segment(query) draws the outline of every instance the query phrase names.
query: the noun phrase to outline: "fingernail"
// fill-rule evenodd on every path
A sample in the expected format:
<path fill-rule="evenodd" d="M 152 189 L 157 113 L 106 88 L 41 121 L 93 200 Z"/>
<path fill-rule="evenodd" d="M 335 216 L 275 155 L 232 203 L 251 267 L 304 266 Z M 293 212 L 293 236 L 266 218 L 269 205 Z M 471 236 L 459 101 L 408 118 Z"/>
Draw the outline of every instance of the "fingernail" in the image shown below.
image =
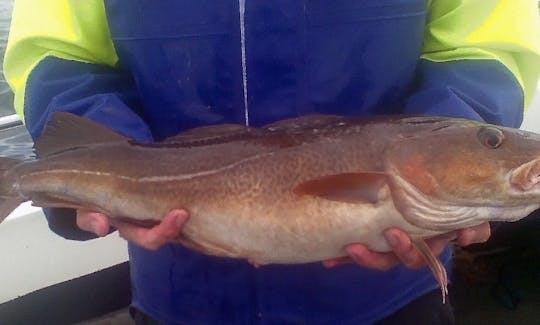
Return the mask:
<path fill-rule="evenodd" d="M 346 250 L 348 254 L 353 261 L 358 264 L 361 264 L 363 261 L 362 255 L 355 251 L 362 248 L 357 247 L 354 249 L 348 249 Z"/>
<path fill-rule="evenodd" d="M 476 236 L 476 230 L 472 229 L 466 229 L 462 235 L 462 243 L 466 245 L 471 244 L 473 240 Z"/>
<path fill-rule="evenodd" d="M 395 247 L 399 245 L 399 240 L 398 236 L 390 231 L 389 231 L 384 234 L 386 239 L 390 245 L 390 246 Z"/>
<path fill-rule="evenodd" d="M 457 238 L 457 234 L 455 231 L 449 234 L 448 235 L 446 238 L 448 241 L 455 241 Z"/>
<path fill-rule="evenodd" d="M 99 236 L 101 236 L 100 226 L 98 221 L 96 220 L 92 220 L 91 222 L 90 220 L 90 225 L 91 231 L 95 234 Z"/>
<path fill-rule="evenodd" d="M 176 219 L 176 223 L 178 227 L 183 227 L 186 221 L 186 215 L 184 214 L 179 214 Z"/>
<path fill-rule="evenodd" d="M 355 262 L 354 263 L 358 264 L 362 264 L 363 260 L 362 260 L 361 256 L 355 253 L 351 253 L 353 254 L 350 254 L 351 259 Z"/>
<path fill-rule="evenodd" d="M 333 260 L 329 261 L 325 261 L 323 262 L 323 266 L 326 268 L 331 268 L 336 266 L 337 265 L 337 261 Z"/>

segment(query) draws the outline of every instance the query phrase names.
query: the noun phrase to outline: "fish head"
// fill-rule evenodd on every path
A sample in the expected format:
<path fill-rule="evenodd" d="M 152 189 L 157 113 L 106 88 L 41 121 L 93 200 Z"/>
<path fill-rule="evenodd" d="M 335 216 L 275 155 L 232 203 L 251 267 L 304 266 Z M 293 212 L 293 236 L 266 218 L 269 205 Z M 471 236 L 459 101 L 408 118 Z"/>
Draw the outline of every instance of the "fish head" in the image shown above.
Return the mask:
<path fill-rule="evenodd" d="M 420 217 L 427 217 L 429 208 L 442 214 L 446 211 L 454 211 L 450 215 L 458 225 L 466 226 L 489 220 L 514 221 L 523 217 L 540 206 L 540 135 L 522 130 L 459 119 L 447 119 L 443 118 L 423 120 L 419 117 L 416 123 L 407 126 L 394 143 L 387 150 L 387 161 L 393 177 L 398 199 L 408 214 L 415 213 Z"/>

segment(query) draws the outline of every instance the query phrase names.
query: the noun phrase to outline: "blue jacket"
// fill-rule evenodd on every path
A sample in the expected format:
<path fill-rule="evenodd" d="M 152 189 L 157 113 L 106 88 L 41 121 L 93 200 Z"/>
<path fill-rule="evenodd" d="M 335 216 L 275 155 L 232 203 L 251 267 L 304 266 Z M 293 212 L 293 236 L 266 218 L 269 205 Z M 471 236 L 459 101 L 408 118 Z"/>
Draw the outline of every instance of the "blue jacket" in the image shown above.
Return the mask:
<path fill-rule="evenodd" d="M 515 74 L 497 59 L 451 60 L 440 62 L 421 58 L 428 21 L 428 0 L 310 1 L 287 1 L 246 0 L 243 19 L 238 1 L 106 0 L 102 5 L 118 61 L 114 67 L 87 60 L 68 59 L 60 55 L 45 55 L 32 69 L 25 86 L 24 111 L 26 123 L 34 138 L 38 137 L 53 112 L 63 110 L 86 116 L 141 141 L 159 140 L 189 128 L 210 124 L 232 122 L 257 126 L 284 118 L 314 113 L 353 115 L 396 114 L 426 114 L 462 117 L 517 127 L 521 123 L 524 103 L 523 89 Z M 386 272 L 374 271 L 351 265 L 327 269 L 318 263 L 292 266 L 276 265 L 254 268 L 244 261 L 204 256 L 177 245 L 166 245 L 154 253 L 131 244 L 129 248 L 133 288 L 133 305 L 167 324 L 275 324 L 298 323 L 321 324 L 362 324 L 381 319 L 438 286 L 428 268 L 414 271 L 401 266 Z M 65 236 L 75 238 L 81 235 L 76 229 L 50 215 L 51 227 Z M 447 248 L 441 257 L 449 267 L 451 251 Z M 241 29 L 242 21 L 245 28 L 243 43 Z"/>

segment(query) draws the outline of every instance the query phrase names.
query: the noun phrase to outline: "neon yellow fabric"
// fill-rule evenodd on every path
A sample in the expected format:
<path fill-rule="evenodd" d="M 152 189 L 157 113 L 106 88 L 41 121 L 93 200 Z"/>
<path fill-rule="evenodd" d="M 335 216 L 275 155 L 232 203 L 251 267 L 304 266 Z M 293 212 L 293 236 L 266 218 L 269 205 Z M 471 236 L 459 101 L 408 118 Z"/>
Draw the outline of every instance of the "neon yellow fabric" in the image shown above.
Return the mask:
<path fill-rule="evenodd" d="M 24 119 L 23 112 L 26 82 L 31 71 L 41 60 L 48 56 L 55 56 L 60 58 L 85 62 L 91 62 L 114 66 L 118 60 L 110 35 L 104 8 L 103 0 L 15 0 L 10 32 L 4 63 L 4 73 L 8 82 L 15 93 L 15 111 Z"/>
<path fill-rule="evenodd" d="M 526 103 L 530 101 L 535 89 L 537 79 L 540 72 L 540 22 L 538 16 L 537 2 L 532 0 L 431 0 L 430 5 L 428 23 L 426 30 L 423 58 L 437 62 L 467 59 L 492 59 L 500 61 L 514 74 L 524 91 Z M 7 80 L 15 93 L 15 109 L 23 119 L 25 84 L 32 69 L 45 57 L 52 56 L 79 61 L 99 63 L 114 66 L 118 60 L 109 32 L 103 0 L 15 0 L 11 29 L 4 64 L 4 72 Z"/>
<path fill-rule="evenodd" d="M 429 60 L 439 62 L 468 59 L 492 59 L 500 61 L 512 72 L 523 89 L 525 97 L 525 107 L 527 107 L 535 92 L 537 80 L 540 73 L 540 23 L 537 1 L 529 0 L 431 0 L 422 58 Z"/>

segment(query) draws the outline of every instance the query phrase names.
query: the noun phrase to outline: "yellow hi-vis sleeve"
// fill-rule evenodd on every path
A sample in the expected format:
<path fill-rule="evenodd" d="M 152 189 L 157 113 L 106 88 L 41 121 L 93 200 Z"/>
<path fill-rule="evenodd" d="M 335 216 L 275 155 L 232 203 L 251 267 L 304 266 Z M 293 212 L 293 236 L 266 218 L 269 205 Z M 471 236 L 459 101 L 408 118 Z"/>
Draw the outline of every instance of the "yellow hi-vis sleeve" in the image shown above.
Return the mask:
<path fill-rule="evenodd" d="M 537 1 L 529 0 L 431 0 L 430 5 L 423 52 L 423 59 L 440 62 L 445 61 L 471 59 L 492 59 L 500 61 L 512 72 L 523 89 L 526 108 L 534 95 L 537 81 L 540 73 L 540 22 Z"/>
<path fill-rule="evenodd" d="M 64 59 L 114 66 L 118 60 L 109 32 L 103 0 L 15 0 L 7 48 L 4 60 L 4 72 L 6 79 L 15 94 L 15 111 L 24 119 L 23 111 L 25 94 L 25 87 L 29 76 L 34 67 L 46 57 L 53 56 Z"/>

